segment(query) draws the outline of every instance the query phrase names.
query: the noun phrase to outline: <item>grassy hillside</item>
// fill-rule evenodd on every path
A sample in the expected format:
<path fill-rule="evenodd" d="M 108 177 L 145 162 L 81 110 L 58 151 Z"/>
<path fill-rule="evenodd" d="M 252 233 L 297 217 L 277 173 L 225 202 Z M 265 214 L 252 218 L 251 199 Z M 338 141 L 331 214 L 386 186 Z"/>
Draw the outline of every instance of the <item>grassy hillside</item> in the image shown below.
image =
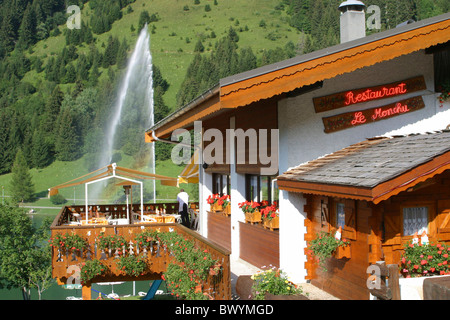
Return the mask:
<path fill-rule="evenodd" d="M 121 40 L 125 37 L 132 50 L 138 35 L 137 31 L 131 31 L 131 26 L 137 29 L 141 12 L 145 10 L 159 17 L 159 21 L 151 23 L 149 29 L 151 33 L 151 49 L 153 61 L 161 70 L 163 77 L 170 83 L 170 87 L 164 98 L 171 110 L 175 107 L 175 97 L 185 76 L 186 70 L 193 58 L 195 46 L 198 40 L 202 40 L 205 48 L 204 54 L 208 54 L 214 47 L 216 40 L 226 35 L 231 26 L 237 31 L 240 38 L 238 45 L 242 47 L 251 47 L 256 55 L 260 56 L 263 50 L 283 46 L 291 40 L 296 45 L 300 40 L 299 32 L 287 24 L 287 14 L 283 11 L 274 9 L 280 0 L 219 0 L 215 6 L 211 0 L 201 0 L 200 4 L 194 5 L 194 0 L 179 0 L 175 1 L 159 0 L 137 0 L 130 5 L 133 10 L 130 14 L 127 8 L 123 9 L 123 17 L 114 23 L 110 31 L 99 35 L 95 35 L 97 48 L 101 49 L 107 42 L 109 36 L 116 36 Z M 59 36 L 49 38 L 39 42 L 34 46 L 32 56 L 47 57 L 58 54 L 66 44 L 64 33 L 66 25 L 59 26 L 61 32 Z M 92 13 L 88 4 L 81 10 L 82 20 L 88 23 Z M 33 71 L 28 73 L 25 79 L 33 83 L 39 80 L 39 76 Z M 78 47 L 79 52 L 88 52 L 88 47 Z M 205 11 L 205 5 L 209 5 L 211 11 Z M 210 38 L 213 32 L 216 38 Z M 102 74 L 106 78 L 106 71 Z M 190 10 L 185 10 L 186 5 Z"/>

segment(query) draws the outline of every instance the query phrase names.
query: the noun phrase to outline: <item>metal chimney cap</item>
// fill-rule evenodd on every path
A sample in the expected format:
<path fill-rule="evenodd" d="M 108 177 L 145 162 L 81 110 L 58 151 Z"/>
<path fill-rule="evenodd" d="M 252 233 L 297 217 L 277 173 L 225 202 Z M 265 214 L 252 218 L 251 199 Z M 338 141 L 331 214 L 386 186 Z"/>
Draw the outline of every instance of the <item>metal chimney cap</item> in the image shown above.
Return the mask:
<path fill-rule="evenodd" d="M 344 12 L 348 10 L 353 8 L 356 9 L 356 7 L 358 11 L 362 11 L 365 6 L 366 5 L 362 2 L 357 0 L 347 0 L 340 4 L 339 8 L 338 8 L 339 10 Z M 359 9 L 361 10 L 358 10 Z"/>

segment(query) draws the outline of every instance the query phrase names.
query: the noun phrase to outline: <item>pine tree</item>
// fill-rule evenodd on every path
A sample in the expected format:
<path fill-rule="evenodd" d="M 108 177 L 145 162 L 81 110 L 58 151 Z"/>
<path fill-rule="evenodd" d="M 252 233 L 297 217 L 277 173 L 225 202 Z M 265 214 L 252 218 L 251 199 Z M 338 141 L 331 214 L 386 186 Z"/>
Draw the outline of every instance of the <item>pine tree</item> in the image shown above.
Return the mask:
<path fill-rule="evenodd" d="M 159 86 L 154 89 L 154 122 L 156 123 L 158 122 L 168 115 L 170 111 L 169 107 L 166 105 L 163 99 L 163 89 Z"/>
<path fill-rule="evenodd" d="M 103 61 L 103 65 L 101 65 L 105 68 L 109 68 L 108 67 L 116 64 L 117 60 L 117 54 L 119 50 L 120 44 L 119 40 L 115 37 L 109 36 L 108 41 L 108 43 L 104 53 Z"/>
<path fill-rule="evenodd" d="M 66 161 L 71 161 L 75 160 L 79 157 L 80 153 L 79 138 L 77 134 L 77 129 L 70 109 L 66 108 L 61 113 L 58 120 L 58 131 L 55 143 L 55 148 L 56 156 L 57 160 Z"/>
<path fill-rule="evenodd" d="M 57 131 L 55 127 L 57 118 L 60 112 L 61 106 L 64 99 L 64 96 L 58 85 L 53 90 L 51 95 L 47 101 L 45 107 L 45 111 L 42 117 L 41 125 L 44 129 L 47 134 L 53 136 L 53 133 L 56 133 Z"/>
<path fill-rule="evenodd" d="M 8 112 L 1 112 L 0 115 L 0 174 L 6 173 L 10 171 L 14 159 L 14 155 L 12 153 L 12 147 L 14 147 L 10 145 L 9 133 L 10 123 L 10 117 Z"/>
<path fill-rule="evenodd" d="M 76 71 L 72 63 L 69 63 L 67 67 L 66 66 L 65 82 L 63 83 L 74 83 L 76 80 L 77 76 Z"/>
<path fill-rule="evenodd" d="M 36 39 L 36 31 L 37 25 L 36 18 L 34 10 L 32 10 L 31 5 L 32 4 L 28 4 L 24 13 L 19 31 L 19 39 L 24 43 L 26 47 L 34 43 Z"/>
<path fill-rule="evenodd" d="M 117 55 L 117 64 L 118 68 L 125 68 L 127 64 L 127 51 L 128 47 L 125 37 L 122 42 L 120 44 L 118 48 Z"/>
<path fill-rule="evenodd" d="M 21 149 L 20 148 L 17 152 L 14 163 L 13 163 L 11 180 L 10 184 L 10 188 L 12 196 L 15 201 L 19 201 L 23 203 L 25 201 L 29 201 L 33 199 L 34 191 L 34 186 L 31 175 L 29 171 L 25 157 Z"/>
<path fill-rule="evenodd" d="M 52 160 L 51 150 L 51 146 L 46 140 L 45 135 L 42 131 L 36 130 L 35 131 L 32 138 L 31 160 L 34 167 L 40 169 L 45 167 L 50 164 Z"/>

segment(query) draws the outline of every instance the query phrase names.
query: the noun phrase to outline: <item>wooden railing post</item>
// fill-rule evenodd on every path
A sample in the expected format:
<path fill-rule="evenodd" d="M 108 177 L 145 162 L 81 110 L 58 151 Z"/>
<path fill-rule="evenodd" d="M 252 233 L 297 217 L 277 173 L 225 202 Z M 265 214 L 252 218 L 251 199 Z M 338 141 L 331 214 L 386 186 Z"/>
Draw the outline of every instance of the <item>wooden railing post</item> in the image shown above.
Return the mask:
<path fill-rule="evenodd" d="M 371 294 L 381 300 L 401 300 L 400 294 L 398 265 L 394 264 L 386 265 L 384 261 L 377 261 L 377 263 L 371 266 L 371 271 L 375 272 L 369 277 L 373 282 L 373 286 L 369 287 L 369 290 Z M 369 279 L 368 283 L 371 281 Z"/>
<path fill-rule="evenodd" d="M 90 284 L 88 285 L 83 285 L 82 288 L 82 299 L 85 300 L 91 300 L 92 298 L 91 290 L 91 286 Z"/>

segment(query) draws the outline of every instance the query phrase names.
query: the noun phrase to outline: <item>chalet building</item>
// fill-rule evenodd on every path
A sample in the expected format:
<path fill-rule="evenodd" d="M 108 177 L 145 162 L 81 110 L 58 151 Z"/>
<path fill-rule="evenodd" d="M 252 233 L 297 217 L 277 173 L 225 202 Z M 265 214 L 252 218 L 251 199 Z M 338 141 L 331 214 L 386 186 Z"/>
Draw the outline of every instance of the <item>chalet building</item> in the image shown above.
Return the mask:
<path fill-rule="evenodd" d="M 431 238 L 449 240 L 438 236 L 449 227 L 444 224 L 450 208 L 448 177 L 450 134 L 444 130 L 447 126 L 434 128 L 437 134 L 387 138 L 386 133 L 440 114 L 448 116 L 450 102 L 440 102 L 441 88 L 450 73 L 450 13 L 366 36 L 360 32 L 341 31 L 341 44 L 222 79 L 219 84 L 147 130 L 146 142 L 175 143 L 172 134 L 177 129 L 194 129 L 202 134 L 199 145 L 199 234 L 230 250 L 232 259 L 240 258 L 258 267 L 272 265 L 282 268 L 296 284 L 310 280 L 342 299 L 368 299 L 370 294 L 365 286 L 369 264 L 379 260 L 395 263 L 399 260 L 402 242 L 409 238 L 412 231 L 405 232 L 406 221 L 402 209 L 418 206 L 427 212 L 426 226 Z M 308 260 L 304 250 L 317 230 L 331 230 L 342 224 L 345 235 L 351 242 L 351 257 L 347 262 L 336 261 L 328 274 L 321 273 Z M 247 201 L 279 203 L 279 228 L 271 230 L 248 222 L 238 204 Z M 345 29 L 365 22 L 363 4 L 358 1 L 346 1 L 341 6 L 341 28 Z M 212 213 L 206 199 L 216 193 L 231 195 L 231 215 Z M 336 210 L 344 210 L 340 219 Z"/>

